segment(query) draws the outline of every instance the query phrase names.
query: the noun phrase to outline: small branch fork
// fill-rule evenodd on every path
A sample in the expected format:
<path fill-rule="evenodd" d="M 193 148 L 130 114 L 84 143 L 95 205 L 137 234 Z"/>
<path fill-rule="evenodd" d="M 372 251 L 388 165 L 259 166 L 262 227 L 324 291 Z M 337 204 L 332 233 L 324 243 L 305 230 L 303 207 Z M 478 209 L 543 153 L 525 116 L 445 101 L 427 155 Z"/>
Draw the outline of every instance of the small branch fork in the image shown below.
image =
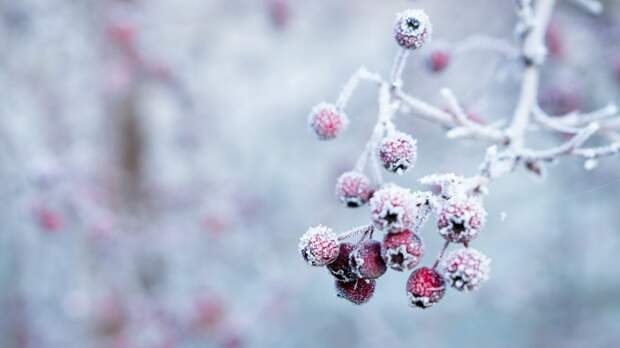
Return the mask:
<path fill-rule="evenodd" d="M 409 53 L 405 48 L 398 51 L 388 81 L 378 74 L 370 72 L 364 67 L 360 68 L 346 84 L 337 100 L 337 107 L 344 109 L 360 81 L 367 81 L 379 86 L 379 113 L 374 130 L 356 164 L 355 170 L 363 171 L 369 157 L 373 160 L 377 182 L 382 183 L 381 172 L 377 167 L 375 156 L 371 156 L 383 135 L 394 130 L 393 117 L 397 111 L 437 124 L 446 129 L 446 136 L 451 139 L 473 139 L 483 141 L 491 145 L 481 166 L 479 174 L 470 180 L 475 187 L 474 192 L 484 192 L 480 188 L 495 178 L 514 171 L 521 163 L 529 169 L 540 168 L 542 162 L 552 161 L 562 156 L 577 156 L 589 161 L 604 157 L 620 154 L 620 118 L 617 107 L 611 104 L 589 113 L 573 113 L 559 117 L 548 115 L 537 105 L 540 76 L 540 69 L 546 58 L 545 35 L 557 0 L 516 0 L 518 21 L 515 29 L 518 39 L 518 46 L 513 46 L 501 40 L 477 35 L 468 38 L 455 47 L 454 52 L 476 49 L 492 51 L 510 59 L 520 58 L 524 64 L 519 95 L 511 118 L 508 123 L 482 124 L 470 120 L 454 93 L 445 87 L 440 93 L 447 105 L 447 110 L 433 105 L 402 91 L 402 76 Z M 544 130 L 572 135 L 564 143 L 552 148 L 537 150 L 526 147 L 526 135 L 532 130 Z M 599 2 L 595 0 L 571 0 L 592 13 L 600 13 Z M 602 136 L 612 141 L 608 145 L 597 147 L 583 147 L 593 136 Z"/>

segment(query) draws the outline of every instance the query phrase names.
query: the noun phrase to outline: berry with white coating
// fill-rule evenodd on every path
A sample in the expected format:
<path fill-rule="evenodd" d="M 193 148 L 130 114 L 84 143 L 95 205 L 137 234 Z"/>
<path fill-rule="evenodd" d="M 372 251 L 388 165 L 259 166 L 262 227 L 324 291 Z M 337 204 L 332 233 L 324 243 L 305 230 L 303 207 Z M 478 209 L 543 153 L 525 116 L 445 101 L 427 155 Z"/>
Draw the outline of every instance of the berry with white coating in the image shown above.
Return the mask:
<path fill-rule="evenodd" d="M 369 301 L 374 294 L 375 287 L 376 285 L 376 281 L 372 279 L 359 279 L 349 282 L 344 282 L 336 280 L 335 283 L 338 298 L 339 297 L 345 299 L 355 304 L 360 305 L 365 303 Z"/>
<path fill-rule="evenodd" d="M 422 308 L 426 308 L 430 307 L 442 299 L 446 290 L 445 281 L 441 274 L 432 268 L 423 267 L 412 272 L 406 284 L 406 290 L 411 306 Z"/>
<path fill-rule="evenodd" d="M 403 230 L 405 231 L 387 234 L 384 238 L 382 246 L 382 256 L 387 266 L 394 270 L 399 271 L 411 270 L 418 265 L 424 252 L 424 244 L 420 238 L 410 230 Z"/>
<path fill-rule="evenodd" d="M 353 272 L 350 265 L 350 255 L 353 250 L 355 246 L 350 243 L 344 242 L 340 244 L 338 258 L 327 266 L 327 268 L 329 271 L 337 280 L 345 282 L 350 282 L 356 280 L 357 276 Z"/>
<path fill-rule="evenodd" d="M 316 134 L 320 140 L 328 140 L 336 137 L 348 126 L 348 119 L 346 115 L 333 104 L 325 103 L 321 103 L 314 107 L 309 116 L 308 121 L 311 128 Z"/>
<path fill-rule="evenodd" d="M 366 240 L 358 245 L 353 251 L 350 256 L 350 264 L 354 274 L 358 277 L 365 279 L 377 279 L 385 273 L 387 269 L 386 265 L 381 255 L 381 243 L 375 240 Z"/>
<path fill-rule="evenodd" d="M 406 49 L 416 49 L 420 48 L 425 44 L 430 42 L 432 34 L 432 28 L 430 20 L 427 14 L 423 10 L 415 9 L 408 9 L 398 14 L 396 22 L 394 26 L 394 37 L 398 45 Z"/>
<path fill-rule="evenodd" d="M 393 184 L 389 184 L 375 192 L 370 200 L 371 216 L 374 224 L 378 229 L 393 232 L 401 231 L 405 229 L 410 229 L 415 225 L 417 214 L 417 210 L 415 206 L 415 197 L 410 190 L 403 188 Z"/>
<path fill-rule="evenodd" d="M 338 178 L 335 191 L 338 199 L 349 207 L 353 208 L 361 206 L 367 203 L 372 193 L 371 183 L 367 176 L 357 171 L 350 171 L 344 173 Z"/>
<path fill-rule="evenodd" d="M 414 166 L 417 158 L 417 148 L 416 141 L 410 136 L 402 132 L 394 132 L 383 139 L 378 147 L 378 156 L 384 168 L 391 172 L 393 172 L 401 175 Z"/>
<path fill-rule="evenodd" d="M 299 248 L 302 256 L 307 263 L 312 266 L 324 266 L 329 264 L 336 260 L 339 254 L 340 245 L 337 237 L 331 229 L 325 226 L 319 225 L 314 227 L 309 228 L 300 239 Z"/>
<path fill-rule="evenodd" d="M 482 206 L 477 200 L 470 198 L 463 198 L 457 197 L 447 202 L 440 210 L 438 216 L 437 225 L 440 235 L 445 239 L 450 242 L 467 244 L 477 236 L 484 225 L 486 220 L 486 212 Z"/>
<path fill-rule="evenodd" d="M 448 283 L 454 288 L 460 291 L 469 291 L 476 290 L 485 281 L 489 279 L 490 269 L 490 259 L 486 256 L 473 248 L 463 248 L 451 252 L 444 260 L 442 266 L 444 276 Z"/>

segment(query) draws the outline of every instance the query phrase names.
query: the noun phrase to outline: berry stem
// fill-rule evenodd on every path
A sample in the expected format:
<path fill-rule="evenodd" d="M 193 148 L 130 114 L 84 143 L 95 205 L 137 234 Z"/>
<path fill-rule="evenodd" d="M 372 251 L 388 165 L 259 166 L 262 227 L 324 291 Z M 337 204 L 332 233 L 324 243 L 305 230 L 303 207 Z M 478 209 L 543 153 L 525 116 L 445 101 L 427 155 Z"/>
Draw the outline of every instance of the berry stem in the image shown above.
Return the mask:
<path fill-rule="evenodd" d="M 435 261 L 432 267 L 432 269 L 436 269 L 439 264 L 439 263 L 443 258 L 448 247 L 450 243 L 451 242 L 446 240 Z"/>
<path fill-rule="evenodd" d="M 340 241 L 342 241 L 350 238 L 354 236 L 362 235 L 361 241 L 363 241 L 366 237 L 370 235 L 371 236 L 374 231 L 374 226 L 371 224 L 367 225 L 365 225 L 356 227 L 348 231 L 342 233 L 336 238 Z"/>
<path fill-rule="evenodd" d="M 399 87 L 402 83 L 402 74 L 405 67 L 407 59 L 410 51 L 404 48 L 400 48 L 396 55 L 394 63 L 392 69 L 390 77 L 390 83 L 391 87 L 395 89 L 395 88 Z"/>

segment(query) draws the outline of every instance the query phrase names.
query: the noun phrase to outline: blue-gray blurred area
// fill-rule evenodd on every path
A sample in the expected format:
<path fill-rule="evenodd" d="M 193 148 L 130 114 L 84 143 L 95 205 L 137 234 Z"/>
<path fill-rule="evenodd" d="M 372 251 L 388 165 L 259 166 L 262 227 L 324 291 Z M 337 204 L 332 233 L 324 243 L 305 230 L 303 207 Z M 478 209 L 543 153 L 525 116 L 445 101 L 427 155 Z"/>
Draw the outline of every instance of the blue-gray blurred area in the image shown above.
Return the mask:
<path fill-rule="evenodd" d="M 297 250 L 298 237 L 310 226 L 322 223 L 341 231 L 369 222 L 369 208 L 348 209 L 338 202 L 333 193 L 336 177 L 353 166 L 376 122 L 377 89 L 363 83 L 347 107 L 351 126 L 336 140 L 320 143 L 308 129 L 306 117 L 312 106 L 321 101 L 334 101 L 347 78 L 362 65 L 384 75 L 389 72 L 397 47 L 390 33 L 396 13 L 411 6 L 426 9 L 434 26 L 434 44 L 413 53 L 404 73 L 404 90 L 441 107 L 440 88 L 450 86 L 470 112 L 489 123 L 510 117 L 517 101 L 520 65 L 481 50 L 454 56 L 445 72 L 433 73 L 428 67 L 428 56 L 434 49 L 449 48 L 475 33 L 514 42 L 515 1 L 477 0 L 466 1 L 278 0 L 0 0 L 0 343 L 5 348 L 157 348 L 202 347 L 242 348 L 499 347 L 620 347 L 620 270 L 617 256 L 620 249 L 620 166 L 617 158 L 603 159 L 595 170 L 586 171 L 581 160 L 566 158 L 547 168 L 547 179 L 539 180 L 520 170 L 493 183 L 485 201 L 489 223 L 472 245 L 493 259 L 491 279 L 474 293 L 448 292 L 441 302 L 428 310 L 410 309 L 404 289 L 407 273 L 389 272 L 378 281 L 374 299 L 359 307 L 336 297 L 333 281 L 326 270 L 305 265 Z M 602 16 L 591 16 L 568 0 L 561 0 L 553 20 L 555 50 L 544 67 L 540 94 L 547 110 L 592 110 L 620 99 L 620 1 L 606 0 Z M 419 161 L 404 177 L 385 173 L 385 179 L 418 190 L 417 178 L 436 172 L 475 175 L 488 143 L 447 139 L 443 129 L 411 115 L 397 115 L 396 126 L 418 138 Z M 427 245 L 424 263 L 429 265 L 440 248 L 441 240 L 431 220 L 421 233 Z M 562 142 L 561 136 L 543 131 L 532 135 L 531 144 L 541 148 Z"/>

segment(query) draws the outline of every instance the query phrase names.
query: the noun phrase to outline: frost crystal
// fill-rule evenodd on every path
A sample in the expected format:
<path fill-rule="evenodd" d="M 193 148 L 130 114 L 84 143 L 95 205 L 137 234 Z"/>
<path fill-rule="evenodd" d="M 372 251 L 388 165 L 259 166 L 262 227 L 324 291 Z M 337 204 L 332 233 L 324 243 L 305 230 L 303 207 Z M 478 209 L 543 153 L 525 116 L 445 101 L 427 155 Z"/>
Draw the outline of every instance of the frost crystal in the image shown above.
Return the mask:
<path fill-rule="evenodd" d="M 450 285 L 454 288 L 460 291 L 471 291 L 476 289 L 485 281 L 489 279 L 490 269 L 490 259 L 475 249 L 469 248 L 465 248 L 456 250 L 449 254 L 444 261 L 442 267 L 444 272 L 444 276 Z"/>

